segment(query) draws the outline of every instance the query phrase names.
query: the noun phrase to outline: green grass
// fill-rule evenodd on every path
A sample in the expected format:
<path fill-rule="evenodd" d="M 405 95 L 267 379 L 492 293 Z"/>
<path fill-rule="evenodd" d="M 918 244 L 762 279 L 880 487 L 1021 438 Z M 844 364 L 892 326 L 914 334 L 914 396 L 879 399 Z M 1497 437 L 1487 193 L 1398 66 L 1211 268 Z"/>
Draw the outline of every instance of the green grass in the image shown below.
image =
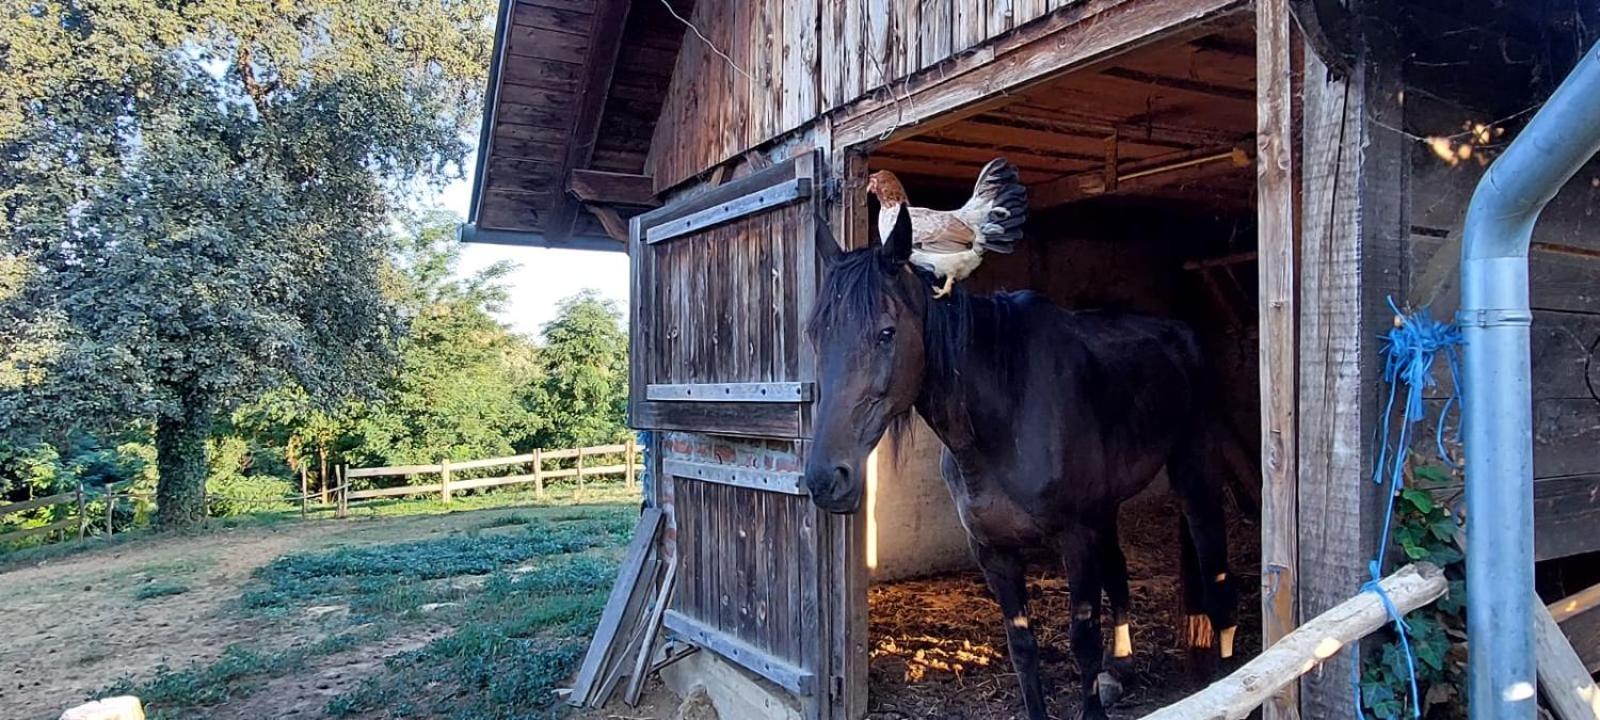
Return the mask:
<path fill-rule="evenodd" d="M 185 584 L 168 581 L 154 581 L 139 586 L 134 595 L 134 599 L 142 601 L 181 594 L 189 591 L 189 587 Z"/>
<path fill-rule="evenodd" d="M 314 666 L 317 659 L 391 637 L 424 632 L 446 633 L 417 649 L 390 657 L 383 671 L 328 703 L 327 712 L 338 717 L 381 711 L 385 717 L 432 717 L 490 720 L 545 716 L 554 688 L 574 671 L 605 602 L 622 550 L 639 515 L 636 496 L 623 504 L 526 508 L 455 524 L 462 529 L 438 537 L 373 545 L 347 545 L 283 556 L 256 571 L 232 611 L 268 622 L 302 623 L 309 606 L 349 607 L 349 612 L 329 614 L 321 622 L 330 639 L 280 650 L 246 643 L 230 646 L 218 660 L 182 668 L 159 667 L 152 679 L 138 684 L 124 679 L 107 691 L 140 695 L 152 710 L 152 717 L 192 717 L 197 710 L 247 696 L 271 679 Z M 423 607 L 450 602 L 449 606 L 429 611 Z"/>

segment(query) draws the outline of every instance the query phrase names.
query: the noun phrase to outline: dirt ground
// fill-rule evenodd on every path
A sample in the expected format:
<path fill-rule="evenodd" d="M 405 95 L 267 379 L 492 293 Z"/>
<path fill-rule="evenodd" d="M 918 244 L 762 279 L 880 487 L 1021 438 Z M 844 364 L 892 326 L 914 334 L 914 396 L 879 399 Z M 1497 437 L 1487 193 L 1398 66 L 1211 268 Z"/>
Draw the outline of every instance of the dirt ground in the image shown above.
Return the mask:
<path fill-rule="evenodd" d="M 1007 651 L 1000 613 L 977 571 L 876 585 L 870 591 L 869 719 L 878 720 L 935 718 L 941 720 L 1010 720 L 1021 717 L 1021 701 Z M 1121 526 L 1134 606 L 1131 622 L 1135 655 L 1131 664 L 1120 668 L 1127 695 L 1109 711 L 1113 718 L 1136 718 L 1203 688 L 1218 671 L 1232 668 L 1260 651 L 1259 528 L 1230 517 L 1230 562 L 1240 586 L 1240 620 L 1234 664 L 1219 668 L 1191 663 L 1180 641 L 1183 617 L 1178 596 L 1177 503 L 1167 496 L 1157 495 L 1130 502 L 1122 511 Z M 1030 579 L 1030 614 L 1041 647 L 1043 670 L 1053 718 L 1070 718 L 1076 715 L 1077 672 L 1068 648 L 1069 600 L 1058 566 L 1040 564 Z M 674 718 L 679 698 L 655 682 L 639 707 L 576 711 L 569 716 L 581 720 L 665 720 Z"/>
<path fill-rule="evenodd" d="M 876 585 L 869 591 L 870 612 L 869 719 L 938 718 L 949 720 L 1002 720 L 1021 716 L 1021 698 L 1008 655 L 1000 611 L 976 570 L 925 579 Z M 1119 521 L 1128 564 L 1133 605 L 1131 625 L 1135 655 L 1131 664 L 1119 669 L 1127 695 L 1109 711 L 1113 718 L 1137 718 L 1207 685 L 1215 669 L 1190 663 L 1181 641 L 1183 616 L 1178 595 L 1177 503 L 1167 496 L 1158 495 L 1128 503 Z M 1039 563 L 1030 575 L 1030 619 L 1041 648 L 1042 668 L 1053 717 L 1070 718 L 1076 716 L 1078 679 L 1068 644 L 1070 616 L 1068 593 L 1058 565 Z M 1259 651 L 1260 637 L 1259 529 L 1233 518 L 1230 524 L 1230 564 L 1240 586 L 1240 615 L 1235 664 Z M 1108 641 L 1110 637 L 1108 616 L 1102 615 Z"/>
<path fill-rule="evenodd" d="M 6 719 L 53 718 L 124 676 L 147 679 L 159 663 L 178 668 L 216 659 L 227 645 L 246 640 L 268 646 L 285 647 L 324 640 L 328 635 L 321 617 L 339 608 L 312 608 L 298 617 L 252 618 L 230 607 L 253 571 L 282 554 L 349 544 L 369 544 L 430 537 L 478 524 L 501 510 L 476 512 L 342 521 L 316 520 L 210 531 L 190 537 L 152 537 L 96 548 L 54 560 L 0 568 L 0 616 L 7 619 L 8 632 L 0 645 L 0 706 Z M 377 643 L 321 658 L 269 683 L 266 688 L 216 710 L 212 718 L 319 717 L 329 698 L 382 669 L 385 658 L 425 644 L 440 630 L 423 626 Z M 178 583 L 188 590 L 175 594 L 139 600 L 139 588 L 155 583 Z"/>

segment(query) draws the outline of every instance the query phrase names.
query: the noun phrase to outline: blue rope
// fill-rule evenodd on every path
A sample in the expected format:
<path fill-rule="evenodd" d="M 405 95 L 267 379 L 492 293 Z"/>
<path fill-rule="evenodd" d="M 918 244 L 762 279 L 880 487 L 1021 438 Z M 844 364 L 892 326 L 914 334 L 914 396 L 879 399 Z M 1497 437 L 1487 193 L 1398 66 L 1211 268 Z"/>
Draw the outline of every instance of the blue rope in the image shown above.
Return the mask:
<path fill-rule="evenodd" d="M 1387 334 L 1379 351 L 1386 357 L 1383 379 L 1390 388 L 1383 415 L 1378 461 L 1374 469 L 1373 483 L 1385 485 L 1384 472 L 1388 472 L 1388 495 L 1377 555 L 1368 565 L 1370 579 L 1361 586 L 1361 591 L 1376 593 L 1394 624 L 1406 660 L 1413 717 L 1421 718 L 1421 697 L 1417 685 L 1414 655 L 1409 644 L 1407 624 L 1380 584 L 1383 560 L 1388 552 L 1396 496 L 1403 488 L 1405 462 L 1411 442 L 1411 426 L 1423 418 L 1423 391 L 1436 385 L 1432 372 L 1436 358 L 1442 353 L 1449 368 L 1453 392 L 1441 411 L 1435 435 L 1436 450 L 1444 462 L 1455 468 L 1444 443 L 1444 429 L 1452 404 L 1459 410 L 1460 348 L 1464 341 L 1459 326 L 1434 320 L 1425 309 L 1409 315 L 1401 313 L 1391 297 L 1387 302 L 1399 321 Z M 1364 717 L 1361 693 L 1358 643 L 1351 643 L 1351 678 L 1357 717 Z M 1391 447 L 1391 421 L 1400 384 L 1405 384 L 1405 404 L 1398 433 Z M 1458 421 L 1456 432 L 1459 441 L 1460 425 Z"/>

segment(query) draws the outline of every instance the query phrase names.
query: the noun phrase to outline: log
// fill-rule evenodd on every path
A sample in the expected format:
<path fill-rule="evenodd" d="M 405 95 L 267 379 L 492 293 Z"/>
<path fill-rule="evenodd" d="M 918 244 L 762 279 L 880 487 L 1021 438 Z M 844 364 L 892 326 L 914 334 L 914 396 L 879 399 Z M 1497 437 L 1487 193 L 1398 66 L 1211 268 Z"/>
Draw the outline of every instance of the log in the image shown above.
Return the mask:
<path fill-rule="evenodd" d="M 1331 656 L 1391 621 L 1377 593 L 1363 592 L 1298 627 L 1235 672 L 1181 701 L 1145 716 L 1145 720 L 1241 720 L 1276 693 Z M 1382 581 L 1381 587 L 1402 614 L 1426 605 L 1446 594 L 1448 584 L 1443 572 L 1431 564 L 1422 563 L 1403 567 Z"/>
<path fill-rule="evenodd" d="M 1538 684 L 1554 715 L 1560 720 L 1600 720 L 1600 693 L 1583 663 L 1552 615 L 1550 610 L 1535 598 L 1534 615 Z"/>

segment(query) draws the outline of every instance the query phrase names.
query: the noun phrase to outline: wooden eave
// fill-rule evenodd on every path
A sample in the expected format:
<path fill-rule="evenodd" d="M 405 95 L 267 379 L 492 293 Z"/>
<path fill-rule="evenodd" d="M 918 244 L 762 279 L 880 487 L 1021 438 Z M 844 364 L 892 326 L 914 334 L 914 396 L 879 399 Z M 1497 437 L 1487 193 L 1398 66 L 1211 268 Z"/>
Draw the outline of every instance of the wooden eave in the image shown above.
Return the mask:
<path fill-rule="evenodd" d="M 464 241 L 623 251 L 627 218 L 655 205 L 648 177 L 643 175 L 650 139 L 665 95 L 684 28 L 661 2 L 633 3 L 629 0 L 501 0 L 498 16 L 468 218 L 459 235 Z M 672 0 L 675 11 L 687 13 L 687 0 Z"/>

